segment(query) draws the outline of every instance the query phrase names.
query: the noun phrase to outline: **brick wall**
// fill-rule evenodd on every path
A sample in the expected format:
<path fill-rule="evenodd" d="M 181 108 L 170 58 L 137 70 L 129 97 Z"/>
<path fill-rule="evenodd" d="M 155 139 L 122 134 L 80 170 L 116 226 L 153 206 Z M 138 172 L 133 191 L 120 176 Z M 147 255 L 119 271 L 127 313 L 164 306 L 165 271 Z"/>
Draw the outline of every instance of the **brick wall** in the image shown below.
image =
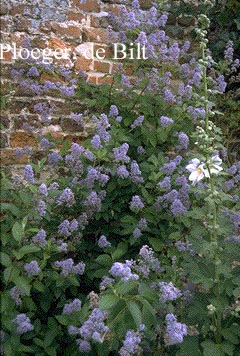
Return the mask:
<path fill-rule="evenodd" d="M 33 1 L 23 0 L 7 0 L 1 2 L 1 43 L 10 44 L 16 43 L 17 48 L 21 46 L 22 42 L 27 35 L 30 39 L 33 46 L 42 49 L 46 48 L 67 50 L 68 58 L 55 61 L 59 64 L 71 67 L 78 77 L 83 70 L 86 74 L 86 81 L 97 84 L 110 83 L 112 75 L 116 67 L 116 63 L 107 59 L 111 52 L 111 47 L 107 44 L 109 23 L 108 18 L 109 11 L 118 12 L 120 0 L 87 0 L 83 3 L 79 0 L 37 0 Z M 2 160 L 3 165 L 25 164 L 29 158 L 26 154 L 20 158 L 15 155 L 15 148 L 22 148 L 27 145 L 39 150 L 36 132 L 26 132 L 23 124 L 27 122 L 37 129 L 41 124 L 38 116 L 32 108 L 41 98 L 23 93 L 11 77 L 10 73 L 15 64 L 13 57 L 14 53 L 4 53 L 1 63 L 1 81 L 2 93 L 6 95 L 7 104 L 2 112 L 1 124 L 2 128 L 1 138 Z M 50 104 L 56 102 L 57 109 L 54 113 L 53 124 L 48 128 L 53 136 L 59 138 L 63 137 L 71 141 L 82 142 L 92 129 L 90 122 L 83 131 L 70 117 L 72 108 L 64 102 L 63 98 L 54 95 L 47 98 Z M 186 39 L 194 24 L 193 18 L 179 16 L 178 18 L 170 18 L 168 25 L 168 31 L 171 36 Z M 83 52 L 93 48 L 94 55 L 97 49 L 104 48 L 106 55 L 105 60 L 88 59 L 83 56 Z M 55 80 L 42 75 L 39 81 L 49 80 Z M 142 5 L 148 6 L 151 1 L 142 0 Z M 83 109 L 80 102 L 79 109 Z"/>

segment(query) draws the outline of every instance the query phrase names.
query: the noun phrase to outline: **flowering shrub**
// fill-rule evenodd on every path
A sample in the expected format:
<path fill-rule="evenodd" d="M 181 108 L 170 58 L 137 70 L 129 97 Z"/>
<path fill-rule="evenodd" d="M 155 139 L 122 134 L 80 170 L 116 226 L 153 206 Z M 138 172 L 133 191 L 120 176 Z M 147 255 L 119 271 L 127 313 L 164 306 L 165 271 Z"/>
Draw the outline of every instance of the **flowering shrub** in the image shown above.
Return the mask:
<path fill-rule="evenodd" d="M 95 133 L 80 146 L 76 143 L 58 150 L 50 138 L 40 137 L 45 156 L 42 160 L 26 165 L 22 176 L 3 176 L 2 205 L 3 210 L 2 229 L 3 234 L 1 260 L 4 270 L 3 276 L 5 289 L 2 297 L 4 354 L 45 356 L 86 354 L 103 356 L 112 355 L 154 355 L 188 356 L 239 355 L 240 334 L 239 323 L 239 200 L 236 194 L 240 168 L 239 162 L 227 169 L 221 131 L 210 119 L 217 114 L 212 97 L 226 88 L 222 75 L 215 78 L 210 77 L 209 68 L 213 62 L 207 51 L 207 29 L 210 23 L 206 15 L 200 14 L 197 33 L 202 53 L 200 59 L 187 59 L 188 44 L 179 45 L 170 41 L 163 29 L 167 20 L 167 12 L 154 7 L 143 11 L 136 0 L 129 12 L 123 7 L 121 22 L 115 19 L 115 25 L 121 27 L 121 35 L 146 45 L 153 64 L 151 68 L 139 66 L 132 78 L 118 74 L 115 87 L 99 89 L 100 96 L 88 101 L 95 114 L 74 112 L 72 116 L 83 126 L 85 119 L 91 118 L 95 124 Z M 64 92 L 61 85 L 38 85 L 31 79 L 26 88 L 41 94 L 50 89 Z M 51 112 L 43 105 L 39 109 L 47 126 Z M 42 172 L 48 172 L 47 180 L 41 181 Z M 32 69 L 29 76 L 36 78 L 37 71 Z M 174 80 L 179 82 L 177 88 L 172 85 Z M 94 87 L 88 91 L 94 93 Z"/>

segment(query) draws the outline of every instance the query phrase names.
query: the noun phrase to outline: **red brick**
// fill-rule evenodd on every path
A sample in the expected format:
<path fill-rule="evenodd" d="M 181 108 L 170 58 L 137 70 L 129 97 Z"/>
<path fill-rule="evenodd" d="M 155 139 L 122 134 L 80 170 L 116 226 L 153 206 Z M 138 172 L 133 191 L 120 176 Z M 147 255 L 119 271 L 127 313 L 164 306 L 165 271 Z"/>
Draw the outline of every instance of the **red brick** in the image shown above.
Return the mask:
<path fill-rule="evenodd" d="M 108 62 L 98 61 L 94 61 L 94 70 L 100 72 L 105 73 L 109 73 L 110 71 L 110 64 Z"/>
<path fill-rule="evenodd" d="M 31 22 L 27 19 L 23 17 L 19 18 L 20 17 L 16 18 L 15 22 L 16 30 L 19 31 L 28 31 L 29 27 L 31 26 Z"/>
<path fill-rule="evenodd" d="M 66 27 L 62 26 L 58 24 L 54 24 L 53 23 L 52 28 L 58 35 L 61 35 L 69 37 L 80 38 L 81 35 L 81 31 L 80 26 L 69 25 Z"/>
<path fill-rule="evenodd" d="M 7 149 L 3 150 L 2 149 L 1 156 L 1 162 L 2 166 L 9 165 L 25 164 L 28 163 L 28 155 L 24 154 L 23 156 L 19 157 L 16 155 L 15 150 Z"/>
<path fill-rule="evenodd" d="M 46 81 L 50 81 L 54 83 L 58 82 L 62 82 L 63 84 L 63 80 L 62 80 L 57 76 L 55 76 L 45 72 L 43 72 L 40 76 L 40 83 L 45 83 Z"/>
<path fill-rule="evenodd" d="M 63 146 L 64 142 L 68 141 L 67 142 L 71 145 L 74 141 L 75 142 L 79 144 L 81 144 L 83 143 L 83 139 L 81 137 L 74 135 L 65 135 L 64 133 L 58 132 L 50 132 L 50 133 L 52 140 L 56 140 L 60 141 L 56 144 L 56 148 L 59 149 Z"/>
<path fill-rule="evenodd" d="M 18 14 L 23 14 L 24 10 L 24 8 L 27 6 L 23 5 L 19 5 L 17 6 L 11 7 L 9 13 L 10 15 L 14 16 Z"/>
<path fill-rule="evenodd" d="M 87 41 L 94 42 L 107 43 L 109 39 L 108 32 L 106 29 L 96 28 L 85 28 L 84 31 L 84 33 L 87 39 Z"/>
<path fill-rule="evenodd" d="M 64 49 L 71 49 L 71 47 L 65 42 L 59 38 L 53 37 L 48 40 L 48 47 L 54 49 L 59 49 L 57 48 Z"/>
<path fill-rule="evenodd" d="M 74 120 L 73 119 L 64 117 L 65 118 L 62 118 L 60 126 L 64 132 L 68 131 L 69 132 L 82 132 L 83 130 L 82 126 L 78 125 L 78 123 Z"/>
<path fill-rule="evenodd" d="M 86 21 L 87 20 L 87 16 L 83 14 L 74 12 L 69 12 L 67 15 L 67 17 L 69 21 L 73 21 L 80 22 L 80 23 L 84 20 Z"/>
<path fill-rule="evenodd" d="M 113 52 L 111 47 L 107 45 L 103 44 L 99 45 L 101 44 L 94 44 L 94 50 L 93 48 L 94 54 L 95 57 L 96 55 L 96 51 L 100 48 L 104 48 L 105 52 L 105 57 L 107 58 L 112 56 Z"/>
<path fill-rule="evenodd" d="M 39 28 L 40 30 L 41 31 L 49 34 L 49 31 L 51 31 L 51 27 L 52 27 L 50 22 L 46 21 L 42 21 L 44 22 L 40 22 Z"/>
<path fill-rule="evenodd" d="M 3 52 L 2 55 L 2 59 L 0 59 L 1 62 L 9 62 L 7 63 L 13 62 L 12 55 L 13 57 L 13 53 L 10 51 L 8 52 Z"/>
<path fill-rule="evenodd" d="M 11 39 L 11 43 L 16 43 L 16 46 L 19 47 L 21 46 L 24 38 L 24 35 L 12 33 L 10 37 Z"/>
<path fill-rule="evenodd" d="M 38 141 L 37 143 L 36 136 L 32 133 L 25 132 L 19 131 L 17 131 L 10 134 L 10 147 L 14 148 L 21 147 L 29 146 L 32 147 L 37 147 L 38 145 Z"/>
<path fill-rule="evenodd" d="M 109 12 L 111 12 L 115 14 L 115 15 L 119 15 L 120 8 L 121 7 L 115 4 L 109 4 L 106 10 Z"/>
<path fill-rule="evenodd" d="M 75 69 L 78 70 L 88 71 L 92 68 L 90 68 L 92 63 L 92 60 L 91 59 L 87 59 L 83 57 L 78 57 L 75 63 Z"/>
<path fill-rule="evenodd" d="M 8 31 L 9 33 L 11 31 L 13 26 L 13 22 L 11 18 L 1 18 L 1 29 L 4 29 L 4 31 Z"/>
<path fill-rule="evenodd" d="M 107 84 L 111 85 L 113 82 L 113 77 L 111 76 L 101 76 L 103 77 L 99 77 L 98 80 L 98 84 Z"/>
<path fill-rule="evenodd" d="M 90 74 L 89 73 L 87 80 L 88 84 L 89 83 L 97 84 L 98 80 L 98 77 L 96 75 Z"/>
<path fill-rule="evenodd" d="M 19 100 L 15 98 L 13 98 L 15 99 L 11 101 L 9 105 L 9 109 L 12 115 L 13 114 L 20 114 L 21 110 L 22 110 L 27 106 L 27 102 L 24 102 Z"/>
<path fill-rule="evenodd" d="M 34 115 L 28 114 L 26 120 L 26 117 L 22 115 L 14 116 L 12 117 L 13 121 L 13 129 L 18 130 L 23 130 L 24 128 L 24 124 L 26 124 L 26 123 L 31 126 L 35 128 L 40 128 L 41 126 L 41 122 L 39 121 L 39 117 L 38 115 Z"/>
<path fill-rule="evenodd" d="M 100 6 L 98 2 L 98 0 L 87 0 L 86 3 L 82 3 L 82 5 L 79 0 L 73 0 L 72 2 L 74 7 L 78 9 L 86 12 L 99 12 L 100 10 Z"/>
<path fill-rule="evenodd" d="M 108 16 L 97 16 L 91 15 L 90 18 L 91 27 L 96 27 L 107 28 L 109 25 L 109 21 Z"/>

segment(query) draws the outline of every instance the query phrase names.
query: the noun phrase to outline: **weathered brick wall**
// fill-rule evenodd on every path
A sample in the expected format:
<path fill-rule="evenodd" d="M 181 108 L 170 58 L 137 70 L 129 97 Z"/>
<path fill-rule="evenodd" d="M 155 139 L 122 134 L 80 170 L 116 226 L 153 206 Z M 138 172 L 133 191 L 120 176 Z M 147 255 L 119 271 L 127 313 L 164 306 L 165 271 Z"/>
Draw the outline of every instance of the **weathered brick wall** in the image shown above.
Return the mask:
<path fill-rule="evenodd" d="M 112 52 L 110 46 L 106 44 L 108 37 L 108 17 L 109 11 L 118 12 L 120 0 L 88 0 L 83 3 L 79 0 L 37 0 L 33 1 L 23 0 L 4 0 L 1 4 L 1 43 L 15 44 L 19 48 L 26 35 L 30 38 L 32 46 L 37 48 L 68 49 L 69 59 L 60 60 L 56 62 L 73 68 L 77 77 L 81 71 L 85 71 L 87 75 L 86 80 L 94 84 L 110 83 L 112 75 L 116 68 L 116 63 L 106 58 Z M 26 132 L 24 128 L 26 121 L 37 129 L 40 125 L 39 115 L 34 112 L 33 107 L 41 98 L 23 93 L 10 76 L 11 69 L 16 65 L 13 59 L 13 53 L 7 52 L 1 61 L 2 93 L 8 95 L 13 88 L 14 94 L 2 112 L 2 131 L 1 136 L 2 164 L 8 165 L 22 164 L 28 162 L 28 156 L 16 157 L 15 148 L 22 148 L 27 145 L 39 149 L 35 132 Z M 57 109 L 54 113 L 53 124 L 49 129 L 54 137 L 64 137 L 71 141 L 82 142 L 91 130 L 91 122 L 84 131 L 70 118 L 71 106 L 65 104 L 63 99 L 53 95 L 47 99 L 52 103 L 57 102 Z M 168 25 L 168 34 L 185 40 L 194 25 L 194 19 L 180 16 L 176 19 L 170 17 Z M 105 60 L 87 59 L 82 55 L 83 51 L 93 45 L 94 52 L 99 48 L 105 48 L 106 56 Z M 54 78 L 41 76 L 40 82 L 49 79 L 54 81 Z M 142 5 L 147 6 L 152 1 L 142 0 Z"/>

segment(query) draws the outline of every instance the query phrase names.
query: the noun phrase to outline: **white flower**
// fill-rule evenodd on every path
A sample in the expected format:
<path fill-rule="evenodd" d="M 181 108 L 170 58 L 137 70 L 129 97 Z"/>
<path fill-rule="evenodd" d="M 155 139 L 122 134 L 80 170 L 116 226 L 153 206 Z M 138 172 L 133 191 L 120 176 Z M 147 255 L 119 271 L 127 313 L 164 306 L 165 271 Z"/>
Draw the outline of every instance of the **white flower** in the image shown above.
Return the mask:
<path fill-rule="evenodd" d="M 210 173 L 213 174 L 218 174 L 221 170 L 222 172 L 223 168 L 219 166 L 222 164 L 222 161 L 220 157 L 217 154 L 213 156 L 210 160 L 209 165 Z"/>
<path fill-rule="evenodd" d="M 207 176 L 208 172 L 207 171 L 204 167 L 204 164 L 200 162 L 200 160 L 196 158 L 195 158 L 190 161 L 190 162 L 186 167 L 187 170 L 191 173 L 189 177 L 189 180 L 192 181 L 193 185 L 194 185 L 197 183 L 206 176 Z"/>
<path fill-rule="evenodd" d="M 192 159 L 188 165 L 187 164 L 186 169 L 191 173 L 189 177 L 189 180 L 193 182 L 191 183 L 194 185 L 199 182 L 199 181 L 205 177 L 210 179 L 210 175 L 211 174 L 218 174 L 223 168 L 219 166 L 222 164 L 222 161 L 218 155 L 216 154 L 209 160 L 208 165 L 209 169 L 206 167 L 204 163 L 200 162 L 200 160 L 196 158 Z M 209 174 L 209 172 L 210 170 L 210 174 Z"/>

